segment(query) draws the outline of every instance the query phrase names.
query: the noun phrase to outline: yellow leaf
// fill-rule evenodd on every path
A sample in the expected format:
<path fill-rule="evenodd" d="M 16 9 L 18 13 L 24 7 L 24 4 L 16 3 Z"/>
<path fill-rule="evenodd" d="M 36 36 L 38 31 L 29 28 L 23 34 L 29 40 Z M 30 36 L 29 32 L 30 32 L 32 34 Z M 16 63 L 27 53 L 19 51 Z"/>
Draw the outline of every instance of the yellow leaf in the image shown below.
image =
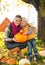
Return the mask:
<path fill-rule="evenodd" d="M 25 4 L 23 1 L 19 0 L 17 1 L 20 2 L 21 6 L 24 6 Z"/>
<path fill-rule="evenodd" d="M 3 0 L 0 0 L 1 3 Z"/>
<path fill-rule="evenodd" d="M 18 7 L 19 5 L 19 3 L 15 5 Z"/>
<path fill-rule="evenodd" d="M 15 63 L 17 65 L 19 64 L 17 60 Z"/>
<path fill-rule="evenodd" d="M 9 6 L 9 4 L 6 4 L 6 6 Z"/>
<path fill-rule="evenodd" d="M 29 3 L 27 6 L 28 8 L 32 8 L 32 7 Z"/>

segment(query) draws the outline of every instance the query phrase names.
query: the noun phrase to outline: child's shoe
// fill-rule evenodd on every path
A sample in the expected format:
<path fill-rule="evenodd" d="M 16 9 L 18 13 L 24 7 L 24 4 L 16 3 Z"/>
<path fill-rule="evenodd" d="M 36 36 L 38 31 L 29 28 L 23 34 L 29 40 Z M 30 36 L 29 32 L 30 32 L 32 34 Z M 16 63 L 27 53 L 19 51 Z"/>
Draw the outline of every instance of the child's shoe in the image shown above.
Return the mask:
<path fill-rule="evenodd" d="M 34 61 L 37 61 L 38 60 L 38 56 L 36 56 L 38 55 L 34 56 Z"/>

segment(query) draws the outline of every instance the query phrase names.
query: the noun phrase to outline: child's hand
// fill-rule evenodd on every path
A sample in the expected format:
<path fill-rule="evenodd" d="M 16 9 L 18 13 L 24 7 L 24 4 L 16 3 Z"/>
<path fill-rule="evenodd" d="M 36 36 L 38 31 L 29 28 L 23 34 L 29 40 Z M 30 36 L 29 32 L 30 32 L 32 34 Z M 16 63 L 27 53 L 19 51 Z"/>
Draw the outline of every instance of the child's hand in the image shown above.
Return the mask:
<path fill-rule="evenodd" d="M 27 35 L 27 32 L 22 33 L 25 34 Z"/>
<path fill-rule="evenodd" d="M 23 34 L 24 32 L 24 30 L 20 30 L 20 33 Z"/>

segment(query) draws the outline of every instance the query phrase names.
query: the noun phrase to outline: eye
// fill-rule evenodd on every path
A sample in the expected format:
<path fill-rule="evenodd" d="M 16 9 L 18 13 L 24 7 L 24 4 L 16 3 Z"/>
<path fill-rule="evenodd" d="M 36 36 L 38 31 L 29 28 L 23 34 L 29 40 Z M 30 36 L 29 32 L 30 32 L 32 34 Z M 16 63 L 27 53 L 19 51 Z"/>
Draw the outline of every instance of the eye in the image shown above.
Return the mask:
<path fill-rule="evenodd" d="M 16 19 L 16 21 L 17 21 L 17 20 Z"/>

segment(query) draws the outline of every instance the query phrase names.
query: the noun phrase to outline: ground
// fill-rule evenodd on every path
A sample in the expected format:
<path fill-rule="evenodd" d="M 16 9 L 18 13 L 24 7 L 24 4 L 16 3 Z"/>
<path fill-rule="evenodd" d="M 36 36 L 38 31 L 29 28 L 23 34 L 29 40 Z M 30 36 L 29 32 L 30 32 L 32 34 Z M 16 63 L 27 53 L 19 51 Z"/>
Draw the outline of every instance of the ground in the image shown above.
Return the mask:
<path fill-rule="evenodd" d="M 4 36 L 4 35 L 3 31 L 1 34 L 0 32 L 0 65 L 18 65 L 18 61 L 22 58 L 20 58 L 17 56 L 15 60 L 15 62 L 14 64 L 9 64 L 5 61 L 7 60 L 4 61 L 3 59 L 4 62 L 2 62 L 2 59 L 5 58 L 9 60 L 11 59 L 8 55 L 8 49 L 7 49 L 3 40 Z M 36 61 L 35 63 L 34 59 L 30 65 L 45 65 L 45 42 L 41 41 L 43 40 L 38 40 L 36 36 L 37 47 L 38 51 L 38 56 L 39 54 L 38 59 L 37 63 Z M 21 51 L 26 58 L 28 54 L 27 48 L 26 48 Z M 16 53 L 13 54 L 16 56 Z M 14 62 L 14 59 L 13 62 L 12 63 Z"/>

